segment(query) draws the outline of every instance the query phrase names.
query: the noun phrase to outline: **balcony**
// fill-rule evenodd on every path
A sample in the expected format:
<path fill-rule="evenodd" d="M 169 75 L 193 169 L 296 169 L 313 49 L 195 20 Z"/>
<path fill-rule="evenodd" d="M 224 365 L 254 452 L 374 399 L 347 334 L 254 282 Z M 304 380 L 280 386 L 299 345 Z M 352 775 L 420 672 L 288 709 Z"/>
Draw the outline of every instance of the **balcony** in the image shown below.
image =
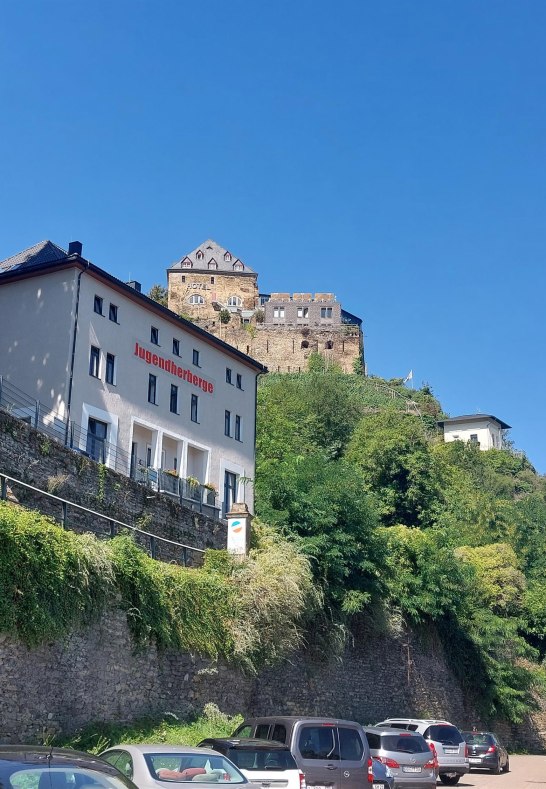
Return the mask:
<path fill-rule="evenodd" d="M 192 478 L 185 479 L 180 477 L 168 470 L 137 466 L 133 476 L 135 481 L 146 486 L 155 491 L 172 496 L 180 501 L 181 505 L 202 513 L 216 519 L 220 518 L 220 510 L 216 490 Z"/>

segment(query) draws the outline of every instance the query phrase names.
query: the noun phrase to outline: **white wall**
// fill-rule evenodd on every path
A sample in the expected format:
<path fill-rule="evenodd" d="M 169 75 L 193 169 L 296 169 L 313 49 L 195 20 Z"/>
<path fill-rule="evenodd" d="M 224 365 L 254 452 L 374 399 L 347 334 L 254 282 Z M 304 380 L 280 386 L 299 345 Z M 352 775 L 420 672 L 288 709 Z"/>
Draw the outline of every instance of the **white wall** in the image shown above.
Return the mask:
<path fill-rule="evenodd" d="M 455 424 L 444 425 L 444 441 L 448 442 L 456 440 L 471 441 L 471 435 L 477 435 L 477 439 L 480 444 L 480 449 L 485 451 L 494 448 L 502 448 L 502 431 L 497 422 L 486 418 L 481 422 L 463 422 Z"/>

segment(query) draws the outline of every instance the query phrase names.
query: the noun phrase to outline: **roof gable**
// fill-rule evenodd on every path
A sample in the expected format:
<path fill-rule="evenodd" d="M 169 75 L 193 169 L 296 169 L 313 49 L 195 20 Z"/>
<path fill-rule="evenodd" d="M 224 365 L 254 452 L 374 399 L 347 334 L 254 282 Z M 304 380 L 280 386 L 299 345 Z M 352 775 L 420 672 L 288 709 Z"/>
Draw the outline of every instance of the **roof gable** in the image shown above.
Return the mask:
<path fill-rule="evenodd" d="M 186 254 L 177 261 L 171 265 L 171 269 L 190 268 L 197 270 L 207 271 L 210 268 L 209 263 L 212 259 L 216 265 L 214 268 L 220 272 L 228 272 L 232 273 L 235 271 L 247 274 L 254 274 L 255 272 L 238 258 L 237 258 L 228 250 L 220 245 L 212 239 L 208 239 L 191 252 Z"/>
<path fill-rule="evenodd" d="M 0 262 L 0 274 L 18 270 L 25 270 L 32 267 L 52 263 L 67 257 L 67 252 L 48 240 L 45 240 L 35 245 L 24 250 Z"/>

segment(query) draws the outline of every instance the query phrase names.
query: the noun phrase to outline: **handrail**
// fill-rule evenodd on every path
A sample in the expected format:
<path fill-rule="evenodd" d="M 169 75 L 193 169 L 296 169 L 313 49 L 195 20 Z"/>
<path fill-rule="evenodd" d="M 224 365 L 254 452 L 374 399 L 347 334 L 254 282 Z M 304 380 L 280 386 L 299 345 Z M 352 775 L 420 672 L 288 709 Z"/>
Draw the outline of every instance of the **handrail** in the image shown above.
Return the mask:
<path fill-rule="evenodd" d="M 103 520 L 107 521 L 111 529 L 113 524 L 132 531 L 149 537 L 151 542 L 157 540 L 183 549 L 183 555 L 184 565 L 186 561 L 185 551 L 190 550 L 199 553 L 204 554 L 205 550 L 174 541 L 149 532 L 134 526 L 130 525 L 81 505 L 62 498 L 20 480 L 0 471 L 0 500 L 6 500 L 7 496 L 7 481 L 9 481 L 60 502 L 63 508 L 63 516 L 61 520 L 63 526 L 66 519 L 66 510 L 67 506 L 86 512 Z M 156 558 L 153 554 L 151 558 Z"/>

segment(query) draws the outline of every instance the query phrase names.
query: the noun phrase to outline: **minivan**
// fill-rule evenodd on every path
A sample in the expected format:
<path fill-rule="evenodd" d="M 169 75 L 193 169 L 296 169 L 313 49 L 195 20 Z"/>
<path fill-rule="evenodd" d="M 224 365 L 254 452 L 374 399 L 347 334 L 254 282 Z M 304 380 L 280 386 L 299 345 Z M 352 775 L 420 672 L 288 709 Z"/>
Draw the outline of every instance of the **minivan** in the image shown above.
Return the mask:
<path fill-rule="evenodd" d="M 469 765 L 467 745 L 460 731 L 452 724 L 446 720 L 407 718 L 389 718 L 375 725 L 379 727 L 386 727 L 419 732 L 431 746 L 434 746 L 438 761 L 439 779 L 446 785 L 456 785 L 462 776 L 469 772 Z"/>
<path fill-rule="evenodd" d="M 289 746 L 298 766 L 305 775 L 306 784 L 309 789 L 362 789 L 363 785 L 376 789 L 383 789 L 386 783 L 374 780 L 373 765 L 367 740 L 361 725 L 351 721 L 329 718 L 289 716 L 275 716 L 245 719 L 232 735 L 236 737 L 251 737 L 269 740 L 275 740 Z"/>

